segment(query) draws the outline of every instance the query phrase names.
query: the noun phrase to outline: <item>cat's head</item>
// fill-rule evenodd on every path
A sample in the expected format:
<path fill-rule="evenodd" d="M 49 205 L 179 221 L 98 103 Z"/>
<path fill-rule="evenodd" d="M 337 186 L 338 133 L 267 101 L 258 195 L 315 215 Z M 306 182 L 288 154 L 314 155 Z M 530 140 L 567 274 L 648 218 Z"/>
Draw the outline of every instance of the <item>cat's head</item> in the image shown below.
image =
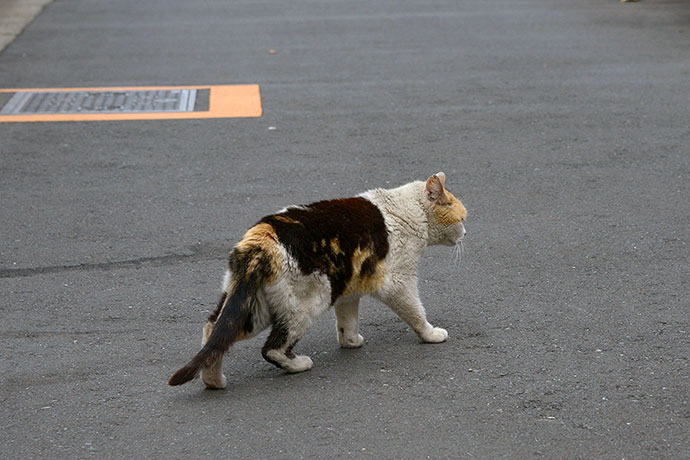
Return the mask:
<path fill-rule="evenodd" d="M 452 246 L 457 245 L 466 234 L 463 222 L 466 217 L 467 213 L 465 208 L 461 201 L 444 188 L 445 180 L 445 175 L 442 171 L 428 178 L 426 183 L 424 192 L 430 207 L 430 219 L 429 228 L 431 240 L 430 244 L 438 244 Z"/>

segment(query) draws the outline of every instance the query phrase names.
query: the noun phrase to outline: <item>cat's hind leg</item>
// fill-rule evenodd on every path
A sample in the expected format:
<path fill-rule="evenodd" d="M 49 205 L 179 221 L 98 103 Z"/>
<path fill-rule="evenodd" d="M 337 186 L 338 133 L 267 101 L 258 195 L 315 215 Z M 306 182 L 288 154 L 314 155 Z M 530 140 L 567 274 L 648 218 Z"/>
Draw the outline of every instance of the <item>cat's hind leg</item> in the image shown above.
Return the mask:
<path fill-rule="evenodd" d="M 264 330 L 270 324 L 263 296 L 263 292 L 259 290 L 254 299 L 248 299 L 248 307 L 251 312 L 248 316 L 249 321 L 244 324 L 240 333 L 235 339 L 235 341 L 245 340 L 253 337 Z M 222 371 L 223 355 L 220 355 L 215 361 L 208 365 L 201 368 L 201 378 L 206 387 L 210 389 L 224 389 L 227 384 L 227 380 Z M 216 322 L 225 304 L 227 293 L 224 292 L 219 301 L 215 311 L 209 317 L 203 328 L 202 347 L 206 344 L 210 337 Z"/>
<path fill-rule="evenodd" d="M 206 387 L 210 389 L 224 389 L 227 384 L 227 379 L 222 373 L 222 356 L 210 365 L 201 368 L 201 378 Z M 219 300 L 215 310 L 209 317 L 203 328 L 202 343 L 202 347 L 206 344 L 213 330 L 216 321 L 221 312 L 227 297 L 227 293 L 225 290 Z"/>
<path fill-rule="evenodd" d="M 308 356 L 295 355 L 292 350 L 296 343 L 305 335 L 312 323 L 312 320 L 321 314 L 328 308 L 331 295 L 328 279 L 323 275 L 304 276 L 294 271 L 288 271 L 278 282 L 266 287 L 265 296 L 268 307 L 272 314 L 271 319 L 272 329 L 262 349 L 262 355 L 266 360 L 290 373 L 297 373 L 311 369 L 313 362 Z"/>
<path fill-rule="evenodd" d="M 359 298 L 351 300 L 341 301 L 334 306 L 337 322 L 338 340 L 342 348 L 357 348 L 362 346 L 363 342 L 363 338 L 359 333 L 358 329 L 359 325 L 358 314 L 359 302 Z"/>
<path fill-rule="evenodd" d="M 297 373 L 306 371 L 312 368 L 313 364 L 312 360 L 307 356 L 298 356 L 293 353 L 292 349 L 300 338 L 306 333 L 306 328 L 302 331 L 298 332 L 300 328 L 292 328 L 287 324 L 279 320 L 274 322 L 273 327 L 262 349 L 262 355 L 266 361 L 290 373 Z"/>
<path fill-rule="evenodd" d="M 201 368 L 201 378 L 207 389 L 224 389 L 227 385 L 227 381 L 226 377 L 222 372 L 222 366 L 223 358 L 222 355 L 211 364 Z M 208 340 L 215 324 L 208 320 L 203 329 L 202 348 Z"/>

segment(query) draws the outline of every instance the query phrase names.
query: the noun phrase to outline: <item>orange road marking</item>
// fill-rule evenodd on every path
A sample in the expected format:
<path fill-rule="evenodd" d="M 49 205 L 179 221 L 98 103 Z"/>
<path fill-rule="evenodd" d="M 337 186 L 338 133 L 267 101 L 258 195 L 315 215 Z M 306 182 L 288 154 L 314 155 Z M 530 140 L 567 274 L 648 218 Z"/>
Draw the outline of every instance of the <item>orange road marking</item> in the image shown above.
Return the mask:
<path fill-rule="evenodd" d="M 202 85 L 200 86 L 162 86 L 140 87 L 102 87 L 80 88 L 60 88 L 0 89 L 0 93 L 37 92 L 120 91 L 137 91 L 186 89 L 209 90 L 209 109 L 205 111 L 171 112 L 98 113 L 18 114 L 0 115 L 0 122 L 35 122 L 133 120 L 194 119 L 249 117 L 262 117 L 262 110 L 259 85 Z"/>

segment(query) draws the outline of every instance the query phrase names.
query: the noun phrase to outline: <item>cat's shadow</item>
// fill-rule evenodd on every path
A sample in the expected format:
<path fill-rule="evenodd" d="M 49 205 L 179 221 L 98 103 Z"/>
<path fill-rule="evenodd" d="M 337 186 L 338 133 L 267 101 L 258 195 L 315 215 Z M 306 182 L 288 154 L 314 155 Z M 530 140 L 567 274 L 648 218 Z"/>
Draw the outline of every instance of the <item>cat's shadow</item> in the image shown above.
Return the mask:
<path fill-rule="evenodd" d="M 260 352 L 263 335 L 257 341 L 239 343 L 234 353 L 227 354 L 223 367 L 227 380 L 227 388 L 220 390 L 205 389 L 199 378 L 189 383 L 186 390 L 174 395 L 172 399 L 181 402 L 197 403 L 207 401 L 217 401 L 219 397 L 252 400 L 270 394 L 274 397 L 284 394 L 288 397 L 295 392 L 321 385 L 327 381 L 360 383 L 364 380 L 375 379 L 386 373 L 404 373 L 430 360 L 444 361 L 450 353 L 454 355 L 461 350 L 465 353 L 473 348 L 472 343 L 477 340 L 483 341 L 485 335 L 477 325 L 449 323 L 454 333 L 450 341 L 443 344 L 423 344 L 409 329 L 401 329 L 395 324 L 388 326 L 385 321 L 381 323 L 374 321 L 364 327 L 365 341 L 363 347 L 352 349 L 342 348 L 330 341 L 333 337 L 324 332 L 306 337 L 295 352 L 309 355 L 314 362 L 314 367 L 306 372 L 291 374 L 275 367 L 261 359 Z M 194 386 L 193 392 L 188 388 Z"/>
<path fill-rule="evenodd" d="M 227 378 L 227 388 L 220 390 L 205 389 L 199 379 L 195 379 L 189 386 L 196 386 L 192 391 L 188 389 L 173 396 L 172 400 L 182 403 L 200 403 L 216 401 L 220 398 L 248 401 L 265 398 L 268 393 L 273 398 L 280 398 L 282 394 L 288 399 L 297 392 L 319 388 L 332 382 L 360 384 L 364 381 L 376 380 L 385 375 L 404 374 L 419 363 L 426 361 L 439 353 L 435 345 L 420 344 L 415 337 L 388 337 L 388 341 L 382 336 L 379 344 L 369 344 L 357 349 L 344 349 L 334 346 L 327 350 L 310 355 L 314 361 L 314 367 L 310 370 L 302 373 L 292 374 L 280 370 L 261 360 L 251 364 L 243 363 L 243 368 L 234 373 L 231 360 L 224 364 L 224 373 Z"/>
<path fill-rule="evenodd" d="M 258 360 L 234 374 L 231 359 L 224 363 L 224 373 L 227 378 L 227 388 L 219 390 L 205 389 L 199 378 L 192 381 L 189 386 L 196 386 L 195 391 L 182 391 L 171 398 L 179 402 L 192 402 L 196 403 L 215 400 L 219 397 L 230 397 L 237 399 L 263 397 L 267 392 L 275 396 L 283 392 L 290 393 L 329 381 L 339 381 L 364 378 L 371 373 L 380 371 L 386 361 L 400 361 L 407 357 L 405 351 L 392 344 L 369 345 L 369 350 L 363 347 L 355 349 L 344 349 L 337 346 L 310 355 L 314 361 L 314 368 L 306 372 L 291 374 L 276 368 L 262 360 Z"/>

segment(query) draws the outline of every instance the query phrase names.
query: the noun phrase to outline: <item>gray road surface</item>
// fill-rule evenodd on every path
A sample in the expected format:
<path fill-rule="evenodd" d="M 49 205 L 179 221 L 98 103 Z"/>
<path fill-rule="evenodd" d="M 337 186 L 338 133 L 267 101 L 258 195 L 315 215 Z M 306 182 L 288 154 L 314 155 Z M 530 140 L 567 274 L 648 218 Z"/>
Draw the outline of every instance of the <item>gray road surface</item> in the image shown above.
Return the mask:
<path fill-rule="evenodd" d="M 616 0 L 308 1 L 54 1 L 0 55 L 0 88 L 260 83 L 265 116 L 254 119 L 124 122 L 0 124 L 0 345 L 0 457 L 4 459 L 145 458 L 403 458 L 684 459 L 690 457 L 689 301 L 690 183 L 690 2 L 666 0 L 621 3 Z M 165 386 L 168 375 L 197 351 L 204 319 L 217 300 L 227 252 L 250 224 L 283 207 L 421 179 L 445 170 L 449 188 L 464 200 L 469 212 L 465 257 L 457 269 L 447 248 L 431 248 L 423 259 L 420 288 L 431 322 L 450 331 L 448 343 L 424 346 L 390 310 L 370 300 L 360 309 L 364 348 L 342 351 L 337 344 L 332 313 L 327 313 L 297 347 L 316 363 L 311 372 L 287 376 L 260 358 L 261 338 L 235 345 L 224 365 L 229 381 L 227 391 L 205 392 L 198 381 L 175 389 Z"/>

